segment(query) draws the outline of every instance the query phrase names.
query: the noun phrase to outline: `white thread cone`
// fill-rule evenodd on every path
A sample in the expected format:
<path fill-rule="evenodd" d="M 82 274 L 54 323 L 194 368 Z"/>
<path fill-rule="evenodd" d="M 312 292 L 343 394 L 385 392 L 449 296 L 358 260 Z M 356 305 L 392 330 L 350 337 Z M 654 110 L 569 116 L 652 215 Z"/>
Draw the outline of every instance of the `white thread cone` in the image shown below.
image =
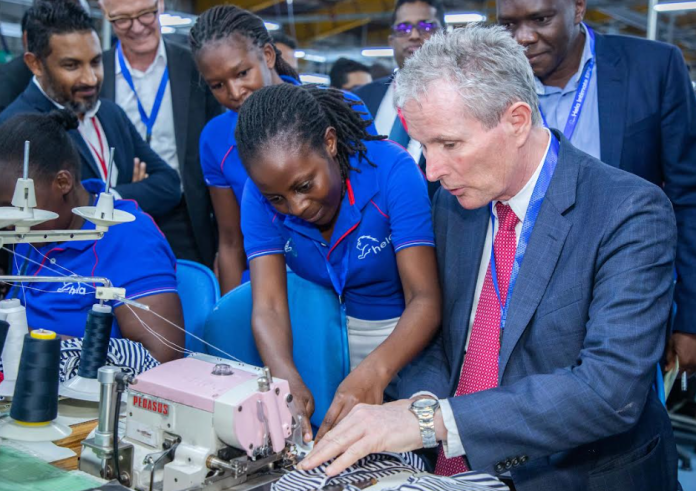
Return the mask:
<path fill-rule="evenodd" d="M 19 366 L 24 340 L 24 336 L 29 332 L 27 320 L 26 311 L 18 299 L 4 300 L 0 302 L 0 320 L 6 320 L 10 325 L 2 355 L 3 368 L 4 374 L 4 381 L 0 383 L 0 396 L 9 397 L 13 396 L 15 383 L 17 378 Z"/>

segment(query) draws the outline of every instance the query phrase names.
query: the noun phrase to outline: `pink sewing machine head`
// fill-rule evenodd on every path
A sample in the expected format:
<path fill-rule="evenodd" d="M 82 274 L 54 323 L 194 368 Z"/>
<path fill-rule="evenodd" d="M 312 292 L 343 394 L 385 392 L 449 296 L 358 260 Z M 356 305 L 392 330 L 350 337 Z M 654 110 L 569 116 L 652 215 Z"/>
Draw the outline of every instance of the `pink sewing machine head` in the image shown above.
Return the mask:
<path fill-rule="evenodd" d="M 308 451 L 302 442 L 301 423 L 295 411 L 287 381 L 272 378 L 268 370 L 210 356 L 197 354 L 191 357 L 163 364 L 138 376 L 126 392 L 127 399 L 125 437 L 119 442 L 113 430 L 99 433 L 101 429 L 114 427 L 107 422 L 114 415 L 107 407 L 116 407 L 104 393 L 112 390 L 108 384 L 110 380 L 117 386 L 120 375 L 110 375 L 115 369 L 107 366 L 99 370 L 102 387 L 99 428 L 94 439 L 84 441 L 80 469 L 92 473 L 107 473 L 115 463 L 113 447 L 117 447 L 121 474 L 125 471 L 133 488 L 147 490 L 152 483 L 172 491 L 182 490 L 201 485 L 221 489 L 249 482 L 268 482 L 281 469 L 290 467 Z"/>

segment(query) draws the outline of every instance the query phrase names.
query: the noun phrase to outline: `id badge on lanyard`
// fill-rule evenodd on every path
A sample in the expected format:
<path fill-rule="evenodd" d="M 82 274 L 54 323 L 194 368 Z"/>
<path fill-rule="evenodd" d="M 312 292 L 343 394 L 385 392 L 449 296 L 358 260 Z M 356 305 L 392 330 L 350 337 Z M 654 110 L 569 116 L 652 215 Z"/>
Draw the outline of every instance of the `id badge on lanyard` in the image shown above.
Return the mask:
<path fill-rule="evenodd" d="M 560 146 L 558 139 L 550 132 L 550 145 L 542 169 L 532 194 L 523 223 L 512 269 L 505 303 L 503 303 L 499 288 L 494 248 L 495 218 L 491 202 L 490 207 L 491 229 L 492 238 L 491 243 L 491 267 L 492 279 L 501 314 L 500 327 L 500 347 L 502 347 L 503 335 L 508 315 L 509 304 L 528 244 L 542 204 L 557 164 Z"/>

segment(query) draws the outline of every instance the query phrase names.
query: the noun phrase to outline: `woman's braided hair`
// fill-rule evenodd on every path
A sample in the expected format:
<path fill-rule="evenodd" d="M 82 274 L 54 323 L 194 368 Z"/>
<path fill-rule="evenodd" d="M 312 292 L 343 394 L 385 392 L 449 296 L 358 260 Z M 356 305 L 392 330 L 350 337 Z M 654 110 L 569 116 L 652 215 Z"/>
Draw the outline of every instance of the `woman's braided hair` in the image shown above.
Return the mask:
<path fill-rule="evenodd" d="M 339 166 L 344 184 L 351 170 L 360 171 L 351 166 L 350 159 L 357 154 L 359 158 L 364 159 L 371 165 L 376 165 L 367 159 L 367 149 L 363 141 L 384 140 L 386 136 L 372 135 L 365 130 L 372 122 L 362 118 L 360 113 L 352 107 L 362 102 L 347 99 L 341 90 L 310 85 L 304 86 L 295 86 L 291 84 L 280 84 L 263 88 L 253 93 L 243 104 L 239 113 L 236 130 L 236 138 L 238 151 L 244 166 L 248 169 L 253 162 L 258 151 L 270 148 L 278 148 L 278 145 L 293 146 L 308 144 L 312 149 L 324 149 L 324 140 L 326 131 L 330 126 L 336 130 L 337 140 L 337 154 L 335 158 Z"/>
<path fill-rule="evenodd" d="M 297 72 L 283 59 L 280 52 L 276 47 L 261 18 L 248 11 L 232 5 L 220 5 L 209 9 L 199 16 L 195 24 L 189 32 L 189 43 L 194 56 L 208 44 L 214 42 L 224 40 L 235 35 L 248 39 L 255 46 L 262 48 L 267 44 L 273 45 L 276 55 L 275 69 L 278 74 L 300 79 Z"/>

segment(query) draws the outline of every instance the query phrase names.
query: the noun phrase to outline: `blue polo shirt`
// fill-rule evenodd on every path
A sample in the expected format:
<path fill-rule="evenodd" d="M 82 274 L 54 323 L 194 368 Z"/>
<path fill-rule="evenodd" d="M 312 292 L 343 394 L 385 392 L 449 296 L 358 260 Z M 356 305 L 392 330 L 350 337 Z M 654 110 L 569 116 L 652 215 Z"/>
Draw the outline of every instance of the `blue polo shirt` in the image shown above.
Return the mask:
<path fill-rule="evenodd" d="M 265 255 L 284 254 L 287 263 L 293 271 L 303 278 L 333 289 L 345 299 L 347 315 L 366 320 L 383 320 L 400 317 L 406 307 L 395 255 L 402 249 L 417 246 L 434 246 L 430 203 L 424 178 L 417 165 L 404 149 L 390 141 L 364 142 L 368 150 L 367 157 L 376 167 L 357 157 L 351 158 L 351 165 L 361 172 L 351 171 L 331 240 L 327 242 L 315 226 L 299 218 L 279 213 L 266 199 L 250 179 L 247 183 L 242 204 L 242 228 L 248 261 Z"/>
<path fill-rule="evenodd" d="M 126 288 L 126 298 L 135 299 L 158 294 L 177 291 L 176 272 L 176 260 L 164 236 L 151 217 L 147 214 L 133 200 L 115 200 L 114 207 L 132 214 L 136 217 L 135 221 L 111 227 L 101 240 L 67 242 L 47 244 L 36 248 L 28 244 L 17 244 L 12 270 L 14 274 L 37 276 L 67 276 L 71 275 L 105 277 L 116 287 Z M 59 334 L 75 337 L 83 337 L 88 312 L 95 303 L 95 288 L 100 284 L 48 283 L 25 283 L 23 288 L 17 283 L 9 293 L 8 298 L 19 298 L 26 307 L 29 326 L 34 329 L 42 328 L 55 331 Z M 88 192 L 99 195 L 105 185 L 101 180 L 87 180 L 82 183 Z M 122 337 L 115 320 L 111 337 Z M 96 227 L 86 220 L 81 230 L 92 230 Z M 122 302 L 109 302 L 115 308 Z"/>
<path fill-rule="evenodd" d="M 238 113 L 230 110 L 209 121 L 202 132 L 199 141 L 200 160 L 206 184 L 210 187 L 232 189 L 239 204 L 241 202 L 244 186 L 248 177 L 237 151 L 235 135 Z M 353 108 L 358 112 L 365 113 L 362 117 L 367 120 L 371 120 L 372 116 L 359 98 L 351 93 L 345 92 L 346 99 L 361 102 Z M 296 85 L 301 85 L 298 81 L 290 77 L 282 76 L 283 81 Z M 370 134 L 377 134 L 373 123 L 367 130 Z"/>

